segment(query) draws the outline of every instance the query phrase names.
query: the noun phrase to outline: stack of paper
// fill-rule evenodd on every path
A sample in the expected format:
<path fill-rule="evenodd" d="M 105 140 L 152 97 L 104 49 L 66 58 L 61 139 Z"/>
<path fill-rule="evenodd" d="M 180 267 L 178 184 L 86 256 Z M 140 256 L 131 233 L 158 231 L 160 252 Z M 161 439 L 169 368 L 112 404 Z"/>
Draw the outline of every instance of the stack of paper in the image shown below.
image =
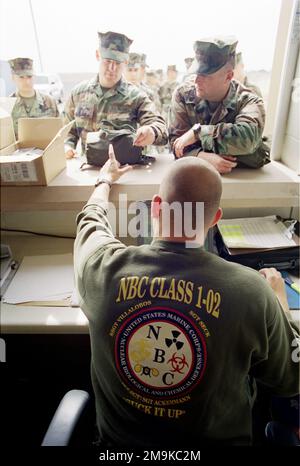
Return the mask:
<path fill-rule="evenodd" d="M 225 243 L 228 248 L 253 248 L 257 249 L 282 248 L 297 246 L 297 244 L 288 230 L 285 225 L 274 216 L 269 216 L 267 217 L 243 218 L 218 221 L 218 227 Z"/>
<path fill-rule="evenodd" d="M 25 256 L 15 276 L 9 286 L 2 301 L 9 304 L 22 304 L 44 306 L 70 306 L 74 288 L 73 261 L 71 252 L 70 254 L 31 256 Z"/>

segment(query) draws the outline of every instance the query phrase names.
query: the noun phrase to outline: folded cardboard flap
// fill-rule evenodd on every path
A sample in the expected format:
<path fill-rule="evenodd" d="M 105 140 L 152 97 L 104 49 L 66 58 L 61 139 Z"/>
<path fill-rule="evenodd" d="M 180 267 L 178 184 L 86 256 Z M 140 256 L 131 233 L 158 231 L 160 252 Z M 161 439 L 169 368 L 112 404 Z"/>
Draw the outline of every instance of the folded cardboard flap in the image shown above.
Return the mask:
<path fill-rule="evenodd" d="M 45 149 L 48 145 L 55 137 L 63 125 L 62 119 L 59 117 L 45 118 L 20 118 L 18 124 L 18 129 L 19 141 L 20 147 L 32 147 L 34 146 L 43 149 Z"/>

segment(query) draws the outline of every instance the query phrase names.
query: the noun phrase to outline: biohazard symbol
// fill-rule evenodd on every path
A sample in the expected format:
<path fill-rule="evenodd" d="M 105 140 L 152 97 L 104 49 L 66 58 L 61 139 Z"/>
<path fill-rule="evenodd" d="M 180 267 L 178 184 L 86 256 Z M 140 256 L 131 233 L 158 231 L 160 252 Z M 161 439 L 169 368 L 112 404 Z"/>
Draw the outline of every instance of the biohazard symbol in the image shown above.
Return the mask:
<path fill-rule="evenodd" d="M 145 375 L 151 377 L 152 374 L 155 378 L 156 377 L 159 375 L 159 371 L 155 368 L 150 368 L 146 366 L 143 366 L 139 364 L 137 364 L 134 368 L 134 369 L 137 373 L 141 373 L 141 375 Z"/>
<path fill-rule="evenodd" d="M 175 352 L 172 357 L 167 362 L 167 363 L 171 362 L 172 368 L 171 372 L 177 372 L 181 374 L 183 374 L 182 369 L 183 371 L 184 366 L 190 367 L 189 366 L 185 358 L 185 355 L 182 355 L 182 357 L 178 356 L 176 356 L 176 352 Z"/>
<path fill-rule="evenodd" d="M 178 342 L 178 338 L 181 333 L 181 332 L 175 330 L 171 332 L 172 334 L 172 338 L 166 338 L 165 341 L 166 345 L 168 348 L 173 344 L 175 344 L 177 349 L 178 350 L 182 348 L 184 344 L 183 342 L 179 341 Z"/>
<path fill-rule="evenodd" d="M 141 363 L 141 362 L 146 360 L 147 359 L 151 356 L 151 343 L 147 341 L 144 339 L 140 339 L 140 340 L 135 342 L 130 352 L 130 359 L 135 362 L 137 363 Z"/>

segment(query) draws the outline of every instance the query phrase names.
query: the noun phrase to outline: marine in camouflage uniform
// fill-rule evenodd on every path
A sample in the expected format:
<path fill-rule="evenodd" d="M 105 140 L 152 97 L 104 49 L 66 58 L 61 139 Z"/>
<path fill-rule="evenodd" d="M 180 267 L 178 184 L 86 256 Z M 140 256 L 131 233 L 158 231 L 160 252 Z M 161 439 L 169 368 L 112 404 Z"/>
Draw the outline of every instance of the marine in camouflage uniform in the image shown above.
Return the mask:
<path fill-rule="evenodd" d="M 142 75 L 141 70 L 142 67 L 147 66 L 145 62 L 146 56 L 145 54 L 129 53 L 129 60 L 126 69 L 125 76 L 127 81 L 138 86 L 147 94 L 151 101 L 155 103 L 157 110 L 160 111 L 160 102 L 157 94 L 143 81 L 140 80 Z"/>
<path fill-rule="evenodd" d="M 235 157 L 237 165 L 255 168 L 260 167 L 269 162 L 269 149 L 262 140 L 263 131 L 265 120 L 265 111 L 262 99 L 252 93 L 239 82 L 230 79 L 225 97 L 219 102 L 210 102 L 197 96 L 197 88 L 195 77 L 191 76 L 191 78 L 179 86 L 173 96 L 169 125 L 170 143 L 175 155 L 178 139 L 182 138 L 187 140 L 189 135 L 193 134 L 193 141 L 188 144 L 184 143 L 183 155 L 194 155 L 204 158 L 201 151 L 219 155 L 223 162 L 222 156 Z M 235 49 L 237 41 L 232 38 L 214 38 L 195 42 L 196 59 L 190 69 L 190 73 L 196 73 L 196 77 L 207 76 L 215 73 L 229 63 L 234 69 Z M 214 165 L 212 157 L 211 162 Z"/>
<path fill-rule="evenodd" d="M 241 51 L 236 54 L 235 66 L 234 71 L 234 79 L 235 79 L 240 82 L 248 89 L 255 94 L 256 94 L 260 97 L 262 97 L 262 93 L 259 87 L 249 81 L 247 76 L 245 72 L 243 60 Z"/>
<path fill-rule="evenodd" d="M 186 68 L 186 72 L 183 76 L 182 78 L 182 82 L 183 82 L 191 76 L 189 72 L 188 71 L 192 64 L 194 60 L 194 57 L 186 57 L 184 60 Z"/>
<path fill-rule="evenodd" d="M 159 94 L 160 100 L 162 107 L 162 114 L 166 121 L 168 120 L 169 109 L 170 109 L 172 98 L 173 93 L 175 89 L 178 85 L 179 84 L 176 79 L 177 75 L 177 72 L 176 65 L 169 65 L 167 69 L 167 80 L 159 89 Z"/>
<path fill-rule="evenodd" d="M 67 147 L 75 149 L 80 137 L 84 153 L 87 132 L 109 129 L 122 129 L 128 127 L 136 130 L 142 126 L 150 126 L 155 136 L 154 145 L 162 145 L 166 143 L 168 136 L 165 122 L 156 110 L 154 105 L 145 92 L 134 85 L 127 82 L 121 77 L 117 83 L 110 88 L 100 86 L 100 73 L 95 78 L 84 82 L 75 87 L 65 106 L 65 123 L 72 121 L 75 117 L 75 123 L 65 141 Z M 114 61 L 122 64 L 127 61 L 129 48 L 132 41 L 122 34 L 109 32 L 107 33 L 99 33 L 100 45 L 100 68 L 102 60 Z"/>
<path fill-rule="evenodd" d="M 53 117 L 59 117 L 59 112 L 55 100 L 48 95 L 41 93 L 33 88 L 33 81 L 27 81 L 26 86 L 26 93 L 30 95 L 30 97 L 25 97 L 22 93 L 24 85 L 23 79 L 34 77 L 33 68 L 33 61 L 29 58 L 16 58 L 9 61 L 14 81 L 16 81 L 17 91 L 9 96 L 17 98 L 11 114 L 13 121 L 16 138 L 18 138 L 18 122 L 19 118 L 30 118 Z"/>

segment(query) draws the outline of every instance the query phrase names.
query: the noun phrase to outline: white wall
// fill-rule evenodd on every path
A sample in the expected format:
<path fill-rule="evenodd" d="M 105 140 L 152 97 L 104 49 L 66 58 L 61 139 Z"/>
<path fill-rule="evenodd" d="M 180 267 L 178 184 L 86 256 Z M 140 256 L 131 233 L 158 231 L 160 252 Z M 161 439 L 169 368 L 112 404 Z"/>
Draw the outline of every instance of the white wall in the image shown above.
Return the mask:
<path fill-rule="evenodd" d="M 289 110 L 289 114 L 283 143 L 282 154 L 281 158 L 282 162 L 300 174 L 300 130 L 299 132 L 300 124 L 300 55 L 299 53 L 297 64 L 295 76 L 293 82 L 294 84 L 291 96 Z"/>

